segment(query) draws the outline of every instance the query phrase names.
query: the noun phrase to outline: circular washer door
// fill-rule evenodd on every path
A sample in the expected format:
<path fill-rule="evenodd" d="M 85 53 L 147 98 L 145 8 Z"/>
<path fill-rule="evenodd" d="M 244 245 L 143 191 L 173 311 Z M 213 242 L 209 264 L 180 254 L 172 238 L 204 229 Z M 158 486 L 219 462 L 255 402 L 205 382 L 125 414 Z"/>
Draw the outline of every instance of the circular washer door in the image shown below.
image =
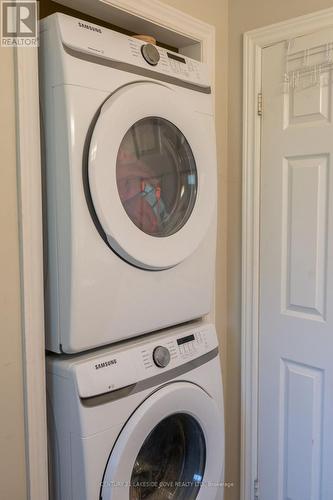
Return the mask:
<path fill-rule="evenodd" d="M 212 127 L 213 119 L 189 109 L 175 91 L 161 84 L 139 82 L 122 88 L 110 97 L 103 105 L 93 131 L 89 150 L 88 169 L 90 192 L 95 211 L 109 244 L 120 256 L 136 266 L 146 269 L 165 269 L 176 265 L 191 255 L 202 241 L 213 216 L 216 202 L 216 174 L 214 132 Z"/>
<path fill-rule="evenodd" d="M 215 500 L 218 491 L 223 487 L 222 482 L 224 455 L 224 441 L 223 416 L 219 411 L 216 404 L 206 392 L 194 384 L 182 382 L 176 382 L 163 387 L 148 397 L 129 419 L 119 436 L 110 455 L 102 483 L 101 500 Z"/>

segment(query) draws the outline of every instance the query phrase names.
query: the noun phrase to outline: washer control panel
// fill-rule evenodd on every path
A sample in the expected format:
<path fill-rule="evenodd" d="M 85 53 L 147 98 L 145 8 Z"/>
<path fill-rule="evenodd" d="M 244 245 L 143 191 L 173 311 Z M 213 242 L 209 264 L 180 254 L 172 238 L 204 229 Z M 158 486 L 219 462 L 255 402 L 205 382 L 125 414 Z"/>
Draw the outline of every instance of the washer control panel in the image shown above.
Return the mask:
<path fill-rule="evenodd" d="M 201 355 L 210 350 L 211 341 L 207 340 L 207 332 L 205 328 L 192 333 L 169 339 L 167 339 L 163 345 L 158 346 L 152 351 L 149 345 L 141 350 L 141 359 L 146 370 L 152 369 L 155 365 L 161 368 L 166 368 L 169 364 L 173 367 L 184 363 Z"/>
<path fill-rule="evenodd" d="M 153 360 L 156 366 L 163 368 L 167 367 L 167 366 L 170 362 L 170 352 L 167 347 L 162 346 L 158 346 L 154 349 L 153 354 Z"/>
<path fill-rule="evenodd" d="M 120 389 L 185 364 L 217 348 L 218 343 L 214 325 L 206 324 L 195 327 L 191 326 L 185 326 L 139 339 L 126 342 L 119 347 L 115 346 L 103 350 L 103 354 L 88 354 L 82 357 L 80 361 L 73 361 L 73 367 L 80 397 L 85 398 Z"/>

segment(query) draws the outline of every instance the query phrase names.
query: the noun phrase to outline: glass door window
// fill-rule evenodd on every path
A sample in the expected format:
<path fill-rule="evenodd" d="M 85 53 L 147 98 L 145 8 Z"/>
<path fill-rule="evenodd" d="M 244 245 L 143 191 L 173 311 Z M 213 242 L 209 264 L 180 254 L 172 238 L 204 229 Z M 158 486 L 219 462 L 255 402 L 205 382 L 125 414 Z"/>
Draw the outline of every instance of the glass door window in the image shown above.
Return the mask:
<path fill-rule="evenodd" d="M 138 121 L 127 131 L 121 143 L 117 157 L 116 173 L 118 192 L 123 206 L 127 214 L 134 224 L 148 235 L 159 237 L 171 236 L 180 230 L 187 222 L 195 205 L 198 184 L 195 160 L 189 144 L 180 130 L 168 120 L 157 117 L 147 117 Z"/>
<path fill-rule="evenodd" d="M 131 478 L 129 500 L 194 500 L 198 494 L 204 474 L 206 461 L 206 445 L 203 432 L 197 420 L 187 413 L 176 413 L 165 418 L 153 429 L 144 442 L 135 461 Z"/>

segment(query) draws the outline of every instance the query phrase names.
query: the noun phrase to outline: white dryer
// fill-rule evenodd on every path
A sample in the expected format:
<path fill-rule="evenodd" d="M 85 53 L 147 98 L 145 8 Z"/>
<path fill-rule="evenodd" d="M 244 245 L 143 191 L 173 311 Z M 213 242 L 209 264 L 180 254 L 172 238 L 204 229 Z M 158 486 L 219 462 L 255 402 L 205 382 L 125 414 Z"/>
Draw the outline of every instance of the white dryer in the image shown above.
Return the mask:
<path fill-rule="evenodd" d="M 41 22 L 41 85 L 42 117 L 45 140 L 46 215 L 48 256 L 47 261 L 47 349 L 57 352 L 74 353 L 201 317 L 210 311 L 212 299 L 216 240 L 216 164 L 214 122 L 211 92 L 207 66 L 186 57 L 95 25 L 61 14 L 54 14 Z"/>
<path fill-rule="evenodd" d="M 49 426 L 51 438 L 50 450 L 52 467 L 51 484 L 51 500 L 135 500 L 140 499 L 159 500 L 223 500 L 224 450 L 224 419 L 221 375 L 216 334 L 213 325 L 198 324 L 177 328 L 135 340 L 127 341 L 96 352 L 77 356 L 50 355 L 47 359 L 47 385 L 49 401 Z"/>

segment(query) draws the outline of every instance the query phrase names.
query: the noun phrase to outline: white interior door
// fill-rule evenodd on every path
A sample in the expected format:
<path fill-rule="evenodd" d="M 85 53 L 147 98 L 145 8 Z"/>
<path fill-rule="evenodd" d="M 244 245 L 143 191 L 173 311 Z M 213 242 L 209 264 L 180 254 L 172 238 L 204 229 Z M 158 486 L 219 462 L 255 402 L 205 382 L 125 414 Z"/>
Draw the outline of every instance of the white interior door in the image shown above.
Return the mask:
<path fill-rule="evenodd" d="M 285 42 L 263 49 L 263 106 L 262 139 L 260 276 L 259 347 L 259 419 L 258 423 L 259 441 L 259 497 L 263 500 L 333 500 L 333 243 L 333 176 L 332 167 L 333 141 L 332 76 L 328 71 L 320 76 L 320 85 L 313 85 L 310 73 L 297 89 L 286 91 L 283 87 L 287 46 Z M 302 37 L 295 41 L 294 53 L 308 47 L 320 47 L 327 40 L 333 41 L 333 30 Z"/>

